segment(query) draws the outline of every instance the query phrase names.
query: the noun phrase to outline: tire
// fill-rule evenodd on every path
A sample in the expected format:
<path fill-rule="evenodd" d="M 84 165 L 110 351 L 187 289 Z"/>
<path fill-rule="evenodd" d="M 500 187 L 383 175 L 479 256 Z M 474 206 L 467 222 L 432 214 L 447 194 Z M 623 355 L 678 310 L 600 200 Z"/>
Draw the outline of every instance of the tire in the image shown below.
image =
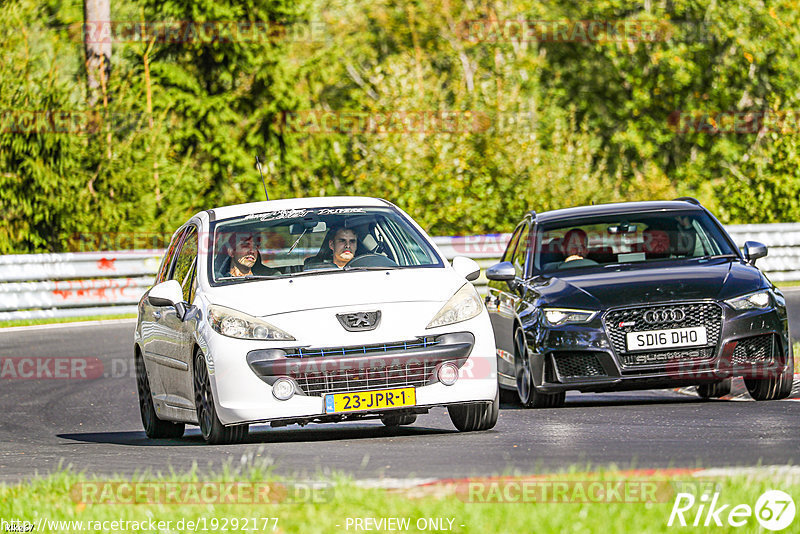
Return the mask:
<path fill-rule="evenodd" d="M 769 400 L 778 400 L 786 398 L 790 395 L 792 389 L 794 373 L 794 358 L 790 348 L 787 364 L 789 369 L 778 376 L 760 379 L 744 379 L 745 386 L 753 399 L 758 401 Z"/>
<path fill-rule="evenodd" d="M 448 406 L 448 412 L 454 425 L 459 431 L 464 432 L 488 430 L 494 427 L 497 421 L 499 413 L 499 389 L 494 399 L 491 403 L 469 404 Z"/>
<path fill-rule="evenodd" d="M 731 390 L 731 379 L 729 378 L 717 382 L 701 384 L 697 386 L 697 392 L 700 397 L 704 399 L 717 398 L 730 394 Z"/>
<path fill-rule="evenodd" d="M 562 392 L 551 394 L 546 394 L 539 392 L 535 388 L 523 330 L 519 326 L 515 332 L 514 338 L 517 393 L 518 401 L 523 407 L 530 408 L 538 408 L 559 407 L 564 405 L 566 392 Z"/>
<path fill-rule="evenodd" d="M 195 398 L 195 403 L 198 421 L 204 441 L 209 444 L 230 444 L 241 443 L 247 438 L 249 430 L 249 424 L 224 426 L 220 421 L 216 413 L 213 394 L 205 360 L 202 352 L 199 348 L 195 353 L 193 371 Z"/>
<path fill-rule="evenodd" d="M 135 354 L 135 361 L 137 388 L 141 418 L 143 427 L 148 438 L 155 439 L 176 439 L 183 436 L 185 429 L 185 424 L 181 423 L 176 423 L 159 419 L 156 413 L 152 398 L 152 394 L 146 369 L 142 356 L 137 350 Z"/>
<path fill-rule="evenodd" d="M 417 418 L 417 414 L 405 414 L 399 415 L 393 414 L 389 414 L 381 417 L 381 422 L 386 426 L 391 428 L 401 426 L 411 425 L 415 422 Z"/>

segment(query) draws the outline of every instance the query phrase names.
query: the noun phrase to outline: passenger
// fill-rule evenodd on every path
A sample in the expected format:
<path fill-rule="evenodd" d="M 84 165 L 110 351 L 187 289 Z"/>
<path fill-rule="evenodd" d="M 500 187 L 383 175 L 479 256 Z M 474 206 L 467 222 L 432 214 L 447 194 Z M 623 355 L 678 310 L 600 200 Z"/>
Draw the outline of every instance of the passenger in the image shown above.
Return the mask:
<path fill-rule="evenodd" d="M 588 237 L 585 231 L 581 229 L 575 228 L 568 231 L 565 235 L 563 241 L 563 248 L 566 258 L 563 262 L 568 262 L 576 260 L 580 260 L 584 259 L 588 253 Z"/>
<path fill-rule="evenodd" d="M 257 275 L 267 275 L 276 274 L 278 271 L 262 264 L 256 243 L 256 239 L 253 233 L 249 232 L 235 232 L 230 234 L 224 249 L 226 255 L 221 264 L 218 273 L 219 277 L 241 277 Z"/>

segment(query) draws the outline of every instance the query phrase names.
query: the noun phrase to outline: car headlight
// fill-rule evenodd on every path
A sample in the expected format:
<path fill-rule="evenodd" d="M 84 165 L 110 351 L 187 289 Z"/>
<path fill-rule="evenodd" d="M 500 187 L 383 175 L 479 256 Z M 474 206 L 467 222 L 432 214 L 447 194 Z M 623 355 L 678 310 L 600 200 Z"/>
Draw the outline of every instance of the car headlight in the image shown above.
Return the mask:
<path fill-rule="evenodd" d="M 598 312 L 591 310 L 568 309 L 562 308 L 545 308 L 543 311 L 544 322 L 549 326 L 561 326 L 567 324 L 577 324 L 590 322 Z"/>
<path fill-rule="evenodd" d="M 725 302 L 736 310 L 763 309 L 770 306 L 771 302 L 769 290 L 761 290 L 756 292 L 746 295 L 726 300 Z"/>
<path fill-rule="evenodd" d="M 282 330 L 260 319 L 236 310 L 216 305 L 210 305 L 208 311 L 208 320 L 212 328 L 217 332 L 225 336 L 239 339 L 262 340 L 272 340 L 295 341 L 294 337 Z"/>
<path fill-rule="evenodd" d="M 450 299 L 433 318 L 427 326 L 428 329 L 452 324 L 468 320 L 475 317 L 481 313 L 483 309 L 483 303 L 471 283 L 465 283 Z"/>

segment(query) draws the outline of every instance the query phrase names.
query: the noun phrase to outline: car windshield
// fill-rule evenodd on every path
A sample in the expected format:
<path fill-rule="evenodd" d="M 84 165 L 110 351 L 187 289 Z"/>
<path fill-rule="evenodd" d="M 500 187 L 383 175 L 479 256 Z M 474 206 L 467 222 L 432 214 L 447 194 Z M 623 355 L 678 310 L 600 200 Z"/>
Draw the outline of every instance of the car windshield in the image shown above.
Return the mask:
<path fill-rule="evenodd" d="M 705 213 L 693 211 L 689 212 L 667 212 L 615 215 L 572 220 L 540 225 L 534 242 L 542 245 L 535 248 L 533 272 L 544 273 L 560 272 L 577 268 L 602 268 L 620 264 L 656 262 L 667 260 L 687 260 L 722 256 L 738 257 L 736 253 L 715 223 Z"/>
<path fill-rule="evenodd" d="M 422 234 L 396 209 L 377 207 L 341 207 L 282 210 L 255 213 L 218 222 L 213 226 L 209 276 L 212 283 L 232 283 L 247 280 L 333 273 L 351 270 L 379 270 L 443 266 L 442 261 Z"/>

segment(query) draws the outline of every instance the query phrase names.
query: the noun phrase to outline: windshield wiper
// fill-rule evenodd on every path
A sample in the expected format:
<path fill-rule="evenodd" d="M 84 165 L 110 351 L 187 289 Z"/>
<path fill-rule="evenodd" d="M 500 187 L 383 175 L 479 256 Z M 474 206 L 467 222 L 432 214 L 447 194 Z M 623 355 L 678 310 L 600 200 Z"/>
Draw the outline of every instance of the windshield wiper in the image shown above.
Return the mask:
<path fill-rule="evenodd" d="M 394 270 L 400 268 L 397 266 L 352 266 L 346 265 L 342 270 L 349 271 L 371 271 L 390 270 Z"/>
<path fill-rule="evenodd" d="M 236 277 L 222 277 L 217 280 L 223 282 L 239 282 L 255 280 L 271 280 L 284 278 L 284 276 L 278 275 L 246 275 L 248 276 Z"/>
<path fill-rule="evenodd" d="M 324 274 L 341 271 L 342 270 L 334 266 L 332 267 L 316 268 L 308 270 L 293 273 L 289 276 L 293 277 L 309 275 L 318 274 Z"/>
<path fill-rule="evenodd" d="M 739 257 L 735 254 L 729 253 L 725 254 L 711 255 L 702 256 L 695 259 L 702 260 L 708 260 L 724 258 L 729 258 L 736 259 Z"/>

